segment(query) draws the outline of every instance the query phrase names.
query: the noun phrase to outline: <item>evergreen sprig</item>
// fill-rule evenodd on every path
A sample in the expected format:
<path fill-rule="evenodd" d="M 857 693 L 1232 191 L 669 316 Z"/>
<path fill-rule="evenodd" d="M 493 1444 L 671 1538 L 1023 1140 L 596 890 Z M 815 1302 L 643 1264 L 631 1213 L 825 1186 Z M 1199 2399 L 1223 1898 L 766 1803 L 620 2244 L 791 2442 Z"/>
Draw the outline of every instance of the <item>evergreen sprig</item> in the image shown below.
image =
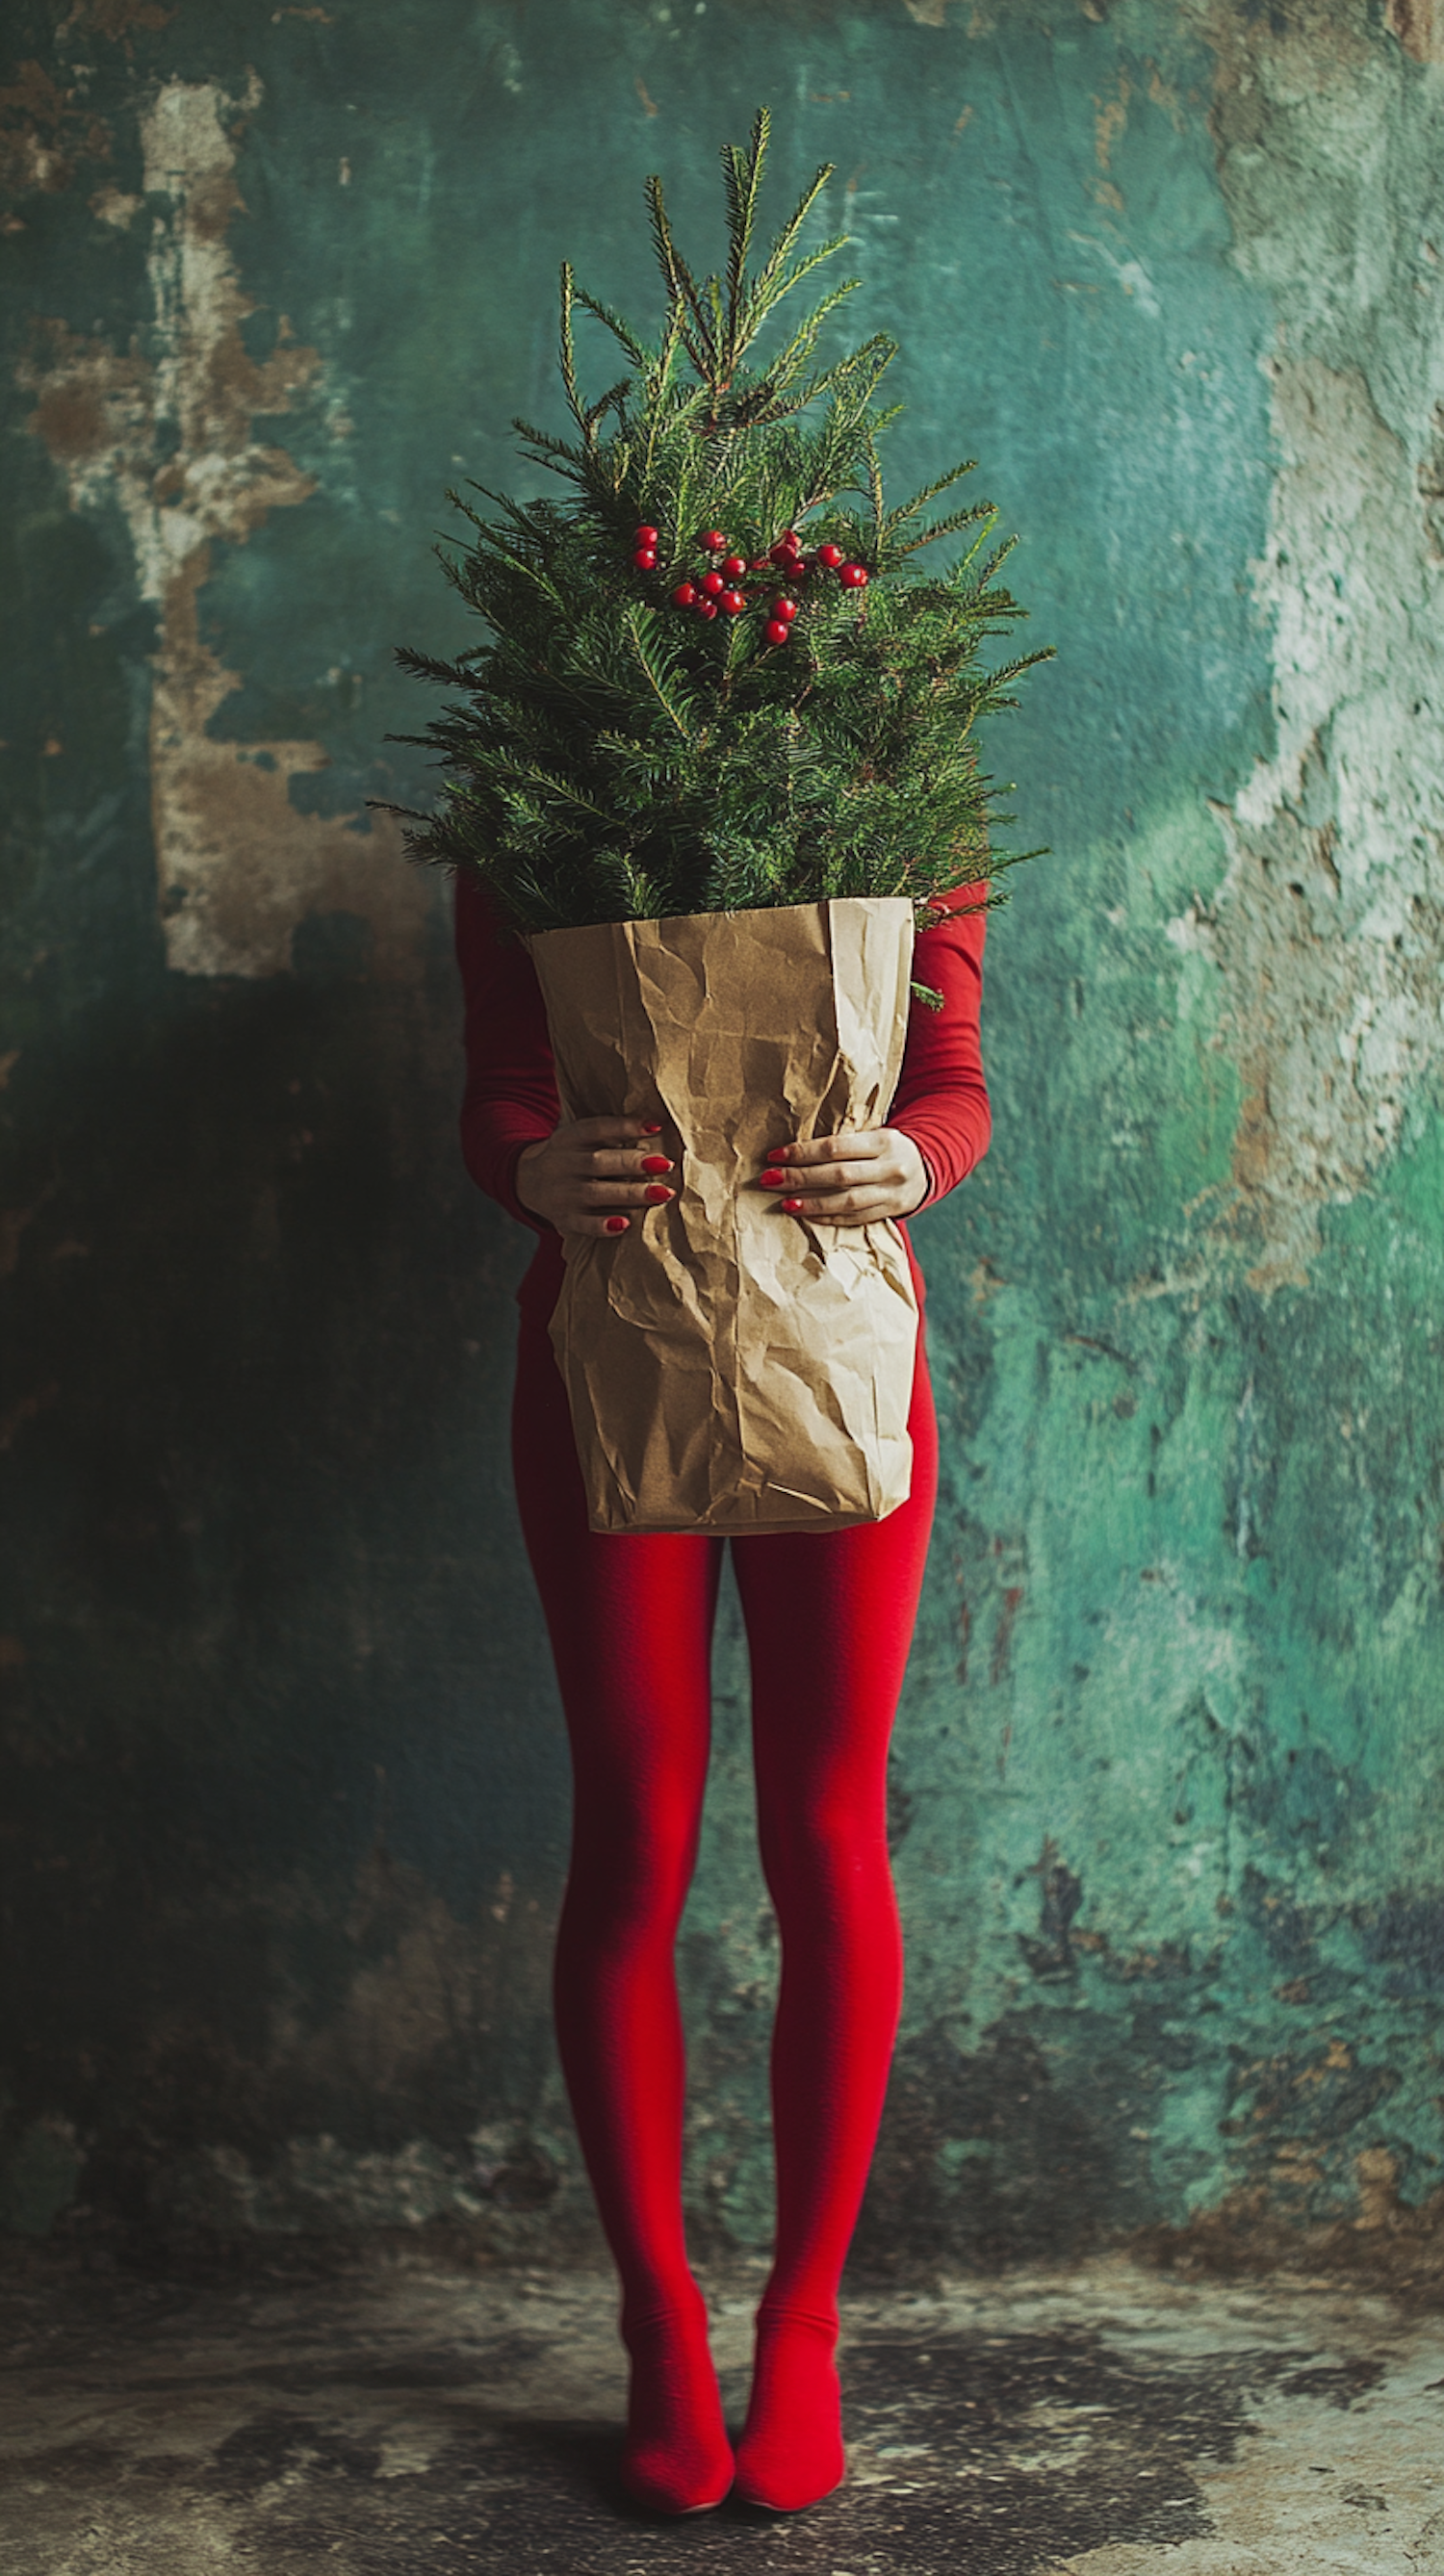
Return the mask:
<path fill-rule="evenodd" d="M 922 516 L 976 466 L 960 462 L 896 508 L 886 507 L 877 441 L 898 411 L 875 400 L 897 344 L 878 333 L 818 368 L 819 336 L 858 281 L 831 285 L 766 359 L 756 342 L 785 300 L 846 245 L 846 235 L 802 248 L 807 219 L 831 172 L 822 167 L 757 268 L 749 267 L 769 132 L 761 109 L 747 150 L 723 149 L 729 251 L 722 274 L 697 279 L 677 248 L 658 178 L 646 185 L 652 235 L 666 296 L 665 324 L 654 344 L 561 269 L 560 374 L 576 435 L 561 438 L 519 419 L 522 453 L 563 480 L 567 496 L 519 503 L 471 484 L 494 514 L 451 492 L 471 531 L 460 550 L 440 553 L 449 580 L 486 627 L 485 639 L 452 663 L 402 648 L 402 667 L 452 693 L 422 737 L 448 773 L 434 814 L 405 814 L 408 850 L 421 860 L 476 868 L 521 932 L 607 920 L 799 903 L 842 895 L 908 895 L 924 924 L 930 899 L 1019 864 L 991 844 L 993 783 L 978 766 L 979 720 L 1015 702 L 1012 686 L 1045 651 L 983 667 L 982 651 L 1025 613 L 996 578 L 1013 541 L 991 544 L 998 513 L 986 500 Z M 747 608 L 709 623 L 671 603 L 672 588 L 704 566 L 700 535 L 715 529 L 754 568 L 793 530 L 808 551 L 803 575 L 773 563 L 742 581 Z M 628 371 L 593 401 L 583 391 L 574 347 L 577 308 L 600 322 L 626 356 Z M 769 603 L 784 589 L 799 603 L 785 646 L 766 642 Z M 847 589 L 815 557 L 825 543 L 867 570 L 867 586 Z M 915 558 L 951 536 L 965 541 L 950 568 L 926 574 Z M 658 529 L 655 570 L 633 563 L 637 527 Z"/>

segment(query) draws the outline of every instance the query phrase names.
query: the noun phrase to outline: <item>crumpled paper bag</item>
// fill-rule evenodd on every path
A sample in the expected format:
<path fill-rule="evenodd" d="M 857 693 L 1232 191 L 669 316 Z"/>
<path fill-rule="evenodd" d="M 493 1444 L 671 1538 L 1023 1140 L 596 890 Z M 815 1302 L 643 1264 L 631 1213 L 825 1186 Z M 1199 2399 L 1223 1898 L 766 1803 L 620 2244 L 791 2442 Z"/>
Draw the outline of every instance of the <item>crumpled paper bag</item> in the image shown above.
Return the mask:
<path fill-rule="evenodd" d="M 904 1243 L 894 1223 L 817 1227 L 788 1214 L 756 1182 L 772 1145 L 883 1124 L 898 1080 L 909 1002 L 914 916 L 906 898 L 847 898 L 799 906 L 594 925 L 535 934 L 528 941 L 547 1009 L 563 1118 L 617 1113 L 659 1122 L 677 1194 L 614 1238 L 566 1237 L 566 1275 L 551 1327 L 595 1530 L 752 1532 L 817 1529 L 883 1518 L 909 1495 L 913 1451 L 907 1429 L 918 1319 Z"/>

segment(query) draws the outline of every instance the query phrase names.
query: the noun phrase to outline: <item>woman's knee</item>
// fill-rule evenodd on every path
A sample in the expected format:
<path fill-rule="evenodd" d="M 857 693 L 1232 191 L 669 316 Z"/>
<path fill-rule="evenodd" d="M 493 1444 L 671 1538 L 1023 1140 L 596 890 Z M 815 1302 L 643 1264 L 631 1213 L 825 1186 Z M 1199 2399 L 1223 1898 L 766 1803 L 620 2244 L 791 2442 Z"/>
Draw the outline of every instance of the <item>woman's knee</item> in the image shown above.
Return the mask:
<path fill-rule="evenodd" d="M 589 1799 L 579 1783 L 574 1820 L 568 1892 L 585 1899 L 591 1914 L 638 1928 L 679 1920 L 695 1869 L 700 1829 L 700 1799 L 647 1808 Z"/>
<path fill-rule="evenodd" d="M 884 1784 L 843 1784 L 809 1795 L 783 1796 L 760 1803 L 759 1843 L 764 1869 L 776 1903 L 778 1890 L 804 1889 L 812 1902 L 889 1873 Z"/>

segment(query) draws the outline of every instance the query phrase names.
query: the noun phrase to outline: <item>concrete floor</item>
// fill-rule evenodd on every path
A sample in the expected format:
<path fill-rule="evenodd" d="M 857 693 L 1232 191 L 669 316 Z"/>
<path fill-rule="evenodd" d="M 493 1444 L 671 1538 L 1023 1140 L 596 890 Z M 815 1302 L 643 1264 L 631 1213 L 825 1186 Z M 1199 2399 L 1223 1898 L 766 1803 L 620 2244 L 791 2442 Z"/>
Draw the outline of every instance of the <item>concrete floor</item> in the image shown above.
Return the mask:
<path fill-rule="evenodd" d="M 623 2377 L 609 2283 L 587 2277 L 460 2275 L 401 2266 L 325 2283 L 274 2277 L 206 2287 L 33 2269 L 0 2284 L 0 2564 L 5 2576 L 216 2576 L 252 2567 L 272 2576 L 413 2576 L 505 2569 L 509 2576 L 645 2576 L 669 2567 L 827 2576 L 1034 2576 L 1444 2576 L 1444 2324 L 1323 2283 L 1181 2283 L 1111 2261 L 928 2294 L 851 2298 L 845 2314 L 849 2482 L 833 2499 L 790 2521 L 736 2508 L 680 2525 L 651 2522 L 629 2508 L 615 2481 Z M 742 2409 L 758 2271 L 709 2280 L 729 2413 Z"/>

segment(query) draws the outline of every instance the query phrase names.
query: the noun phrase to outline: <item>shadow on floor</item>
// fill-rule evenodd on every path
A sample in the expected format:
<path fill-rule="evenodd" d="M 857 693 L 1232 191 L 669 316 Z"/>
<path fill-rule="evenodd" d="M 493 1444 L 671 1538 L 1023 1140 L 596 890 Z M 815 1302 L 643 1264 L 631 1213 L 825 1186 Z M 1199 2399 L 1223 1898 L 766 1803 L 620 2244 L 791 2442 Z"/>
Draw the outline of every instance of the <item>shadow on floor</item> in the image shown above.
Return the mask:
<path fill-rule="evenodd" d="M 800 2518 L 735 2507 L 676 2523 L 647 2518 L 628 2502 L 617 2477 L 622 2376 L 609 2283 L 393 2272 L 358 2282 L 186 2289 L 170 2284 L 27 2277 L 0 2295 L 0 2484 L 11 2576 L 181 2576 L 263 2566 L 269 2575 L 403 2576 L 504 2568 L 510 2576 L 628 2576 L 674 2564 L 865 2575 L 1034 2576 L 1034 2571 L 1312 2576 L 1327 2568 L 1444 2576 L 1444 2331 L 1371 2300 L 1305 2285 L 1182 2284 L 1105 2263 L 1067 2274 L 851 2304 L 843 2367 L 851 2473 L 843 2490 Z M 745 2404 L 750 2298 L 712 2283 L 716 2342 L 731 2419 Z"/>

